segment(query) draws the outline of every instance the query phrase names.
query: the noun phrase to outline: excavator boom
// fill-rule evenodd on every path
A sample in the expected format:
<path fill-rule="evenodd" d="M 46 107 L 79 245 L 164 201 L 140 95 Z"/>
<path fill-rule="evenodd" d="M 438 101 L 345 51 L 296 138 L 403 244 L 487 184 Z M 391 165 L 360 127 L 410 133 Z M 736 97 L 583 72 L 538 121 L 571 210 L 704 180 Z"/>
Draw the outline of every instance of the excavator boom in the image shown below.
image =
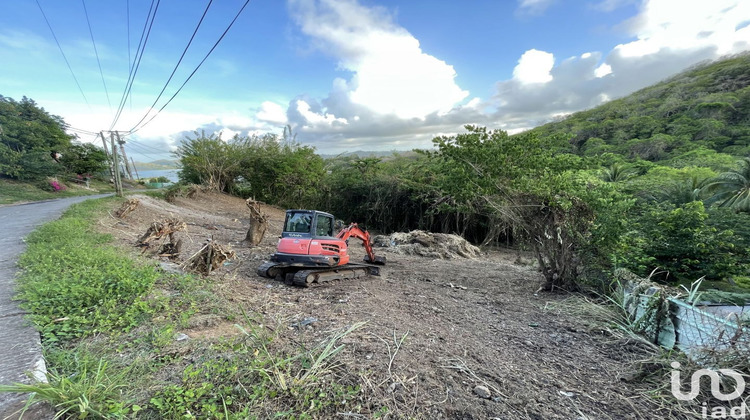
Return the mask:
<path fill-rule="evenodd" d="M 337 238 L 345 241 L 352 237 L 362 240 L 367 256 L 365 260 L 368 263 L 384 265 L 386 261 L 384 257 L 376 257 L 372 248 L 371 239 L 369 232 L 360 228 L 357 223 L 353 223 L 343 229 L 338 233 Z"/>

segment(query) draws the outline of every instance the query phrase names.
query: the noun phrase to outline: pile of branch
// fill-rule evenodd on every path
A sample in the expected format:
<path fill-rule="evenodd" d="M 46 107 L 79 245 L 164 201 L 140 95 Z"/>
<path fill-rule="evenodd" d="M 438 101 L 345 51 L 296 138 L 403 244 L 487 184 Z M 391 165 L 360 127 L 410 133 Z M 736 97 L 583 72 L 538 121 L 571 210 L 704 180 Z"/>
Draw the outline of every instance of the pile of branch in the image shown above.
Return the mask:
<path fill-rule="evenodd" d="M 160 256 L 167 257 L 171 259 L 176 259 L 179 255 L 182 243 L 182 241 L 176 238 L 175 233 L 186 229 L 186 223 L 176 219 L 170 218 L 160 222 L 156 221 L 151 223 L 148 229 L 137 241 L 136 246 L 141 247 L 143 252 L 149 249 L 156 249 L 156 253 Z M 158 244 L 158 248 L 154 247 Z M 168 238 L 168 241 L 163 241 Z"/>
<path fill-rule="evenodd" d="M 114 213 L 117 218 L 123 218 L 133 211 L 139 206 L 140 202 L 138 199 L 132 198 L 122 204 L 120 208 Z"/>
<path fill-rule="evenodd" d="M 208 239 L 206 244 L 195 254 L 183 263 L 183 267 L 207 276 L 214 270 L 220 267 L 226 261 L 235 258 L 236 254 L 229 248 L 218 243 L 212 239 Z"/>
<path fill-rule="evenodd" d="M 473 259 L 481 256 L 481 250 L 461 237 L 453 234 L 433 233 L 419 230 L 416 230 L 406 233 L 397 232 L 390 235 L 379 235 L 374 238 L 374 245 L 388 248 L 392 251 L 400 254 L 411 255 L 416 255 L 433 258 L 443 259 L 464 258 Z"/>

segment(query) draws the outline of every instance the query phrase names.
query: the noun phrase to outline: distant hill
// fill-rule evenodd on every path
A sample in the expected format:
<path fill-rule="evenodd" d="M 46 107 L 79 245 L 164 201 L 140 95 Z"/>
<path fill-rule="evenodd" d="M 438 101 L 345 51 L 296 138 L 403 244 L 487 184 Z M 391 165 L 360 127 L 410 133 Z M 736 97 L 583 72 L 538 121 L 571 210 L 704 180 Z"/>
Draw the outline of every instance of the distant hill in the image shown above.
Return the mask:
<path fill-rule="evenodd" d="M 698 65 L 669 79 L 620 99 L 614 100 L 595 108 L 573 114 L 560 121 L 549 123 L 531 130 L 542 136 L 562 134 L 568 138 L 575 152 L 586 155 L 598 155 L 609 152 L 652 161 L 673 160 L 692 154 L 704 155 L 717 152 L 738 156 L 750 156 L 750 52 L 717 61 Z"/>
<path fill-rule="evenodd" d="M 150 162 L 135 162 L 136 170 L 161 170 L 178 169 L 180 166 L 178 160 L 172 160 L 163 159 Z"/>
<path fill-rule="evenodd" d="M 355 155 L 361 158 L 372 157 L 387 157 L 391 156 L 395 153 L 402 154 L 406 151 L 398 151 L 394 150 L 390 151 L 365 151 L 359 150 L 352 152 L 344 152 L 337 154 L 319 154 L 322 158 L 326 159 L 338 157 L 346 157 Z"/>

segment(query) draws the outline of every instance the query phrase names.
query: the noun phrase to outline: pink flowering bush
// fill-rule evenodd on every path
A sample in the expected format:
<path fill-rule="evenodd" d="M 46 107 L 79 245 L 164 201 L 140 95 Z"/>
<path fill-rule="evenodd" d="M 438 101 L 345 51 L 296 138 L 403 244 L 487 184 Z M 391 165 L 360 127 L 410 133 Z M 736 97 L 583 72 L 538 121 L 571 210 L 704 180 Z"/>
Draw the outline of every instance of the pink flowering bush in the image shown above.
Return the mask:
<path fill-rule="evenodd" d="M 53 178 L 52 178 L 50 179 L 49 180 L 49 186 L 53 192 L 57 192 L 66 190 L 66 189 L 65 185 L 61 184 L 57 179 Z"/>

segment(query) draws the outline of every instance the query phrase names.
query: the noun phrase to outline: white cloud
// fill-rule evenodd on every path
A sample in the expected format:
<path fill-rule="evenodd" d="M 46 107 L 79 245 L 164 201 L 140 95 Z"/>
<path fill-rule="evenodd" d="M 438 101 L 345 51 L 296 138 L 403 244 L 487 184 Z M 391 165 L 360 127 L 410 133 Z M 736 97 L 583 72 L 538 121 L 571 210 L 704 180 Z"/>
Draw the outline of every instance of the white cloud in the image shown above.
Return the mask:
<path fill-rule="evenodd" d="M 513 71 L 513 78 L 523 84 L 540 83 L 545 83 L 552 80 L 550 73 L 554 65 L 554 57 L 552 53 L 532 49 L 527 51 L 522 55 Z"/>
<path fill-rule="evenodd" d="M 534 15 L 538 15 L 543 13 L 557 0 L 519 0 L 518 11 L 522 14 Z"/>
<path fill-rule="evenodd" d="M 326 112 L 313 112 L 310 105 L 305 101 L 300 99 L 296 101 L 296 109 L 306 122 L 313 125 L 320 124 L 331 126 L 337 124 L 348 124 L 347 120 L 343 118 L 338 118 L 334 115 Z"/>
<path fill-rule="evenodd" d="M 606 63 L 602 63 L 600 66 L 595 69 L 594 74 L 597 78 L 599 78 L 603 77 L 612 73 L 612 67 Z"/>
<path fill-rule="evenodd" d="M 287 118 L 286 113 L 283 107 L 275 102 L 266 101 L 262 103 L 260 108 L 256 115 L 259 120 L 277 124 L 282 125 L 287 124 Z"/>
<path fill-rule="evenodd" d="M 656 53 L 665 48 L 676 50 L 689 50 L 707 47 L 715 48 L 718 56 L 746 49 L 750 40 L 750 30 L 736 29 L 750 18 L 750 2 L 743 0 L 715 0 L 686 3 L 681 0 L 650 0 L 645 2 L 643 8 L 637 17 L 629 22 L 630 30 L 638 39 L 632 43 L 618 45 L 615 49 L 624 57 L 636 57 Z"/>
<path fill-rule="evenodd" d="M 637 0 L 601 0 L 600 2 L 593 5 L 593 9 L 605 12 L 610 12 L 616 10 L 616 9 L 628 4 L 635 3 Z"/>
<path fill-rule="evenodd" d="M 456 74 L 452 66 L 422 51 L 418 40 L 401 27 L 396 25 L 389 14 L 380 8 L 368 8 L 352 0 L 291 0 L 289 4 L 292 13 L 303 33 L 311 37 L 317 48 L 337 58 L 340 69 L 354 72 L 353 77 L 348 82 L 340 79 L 335 82 L 334 90 L 344 91 L 352 103 L 361 105 L 379 114 L 393 114 L 401 118 L 421 118 L 433 112 L 446 112 L 469 95 L 454 82 Z"/>

